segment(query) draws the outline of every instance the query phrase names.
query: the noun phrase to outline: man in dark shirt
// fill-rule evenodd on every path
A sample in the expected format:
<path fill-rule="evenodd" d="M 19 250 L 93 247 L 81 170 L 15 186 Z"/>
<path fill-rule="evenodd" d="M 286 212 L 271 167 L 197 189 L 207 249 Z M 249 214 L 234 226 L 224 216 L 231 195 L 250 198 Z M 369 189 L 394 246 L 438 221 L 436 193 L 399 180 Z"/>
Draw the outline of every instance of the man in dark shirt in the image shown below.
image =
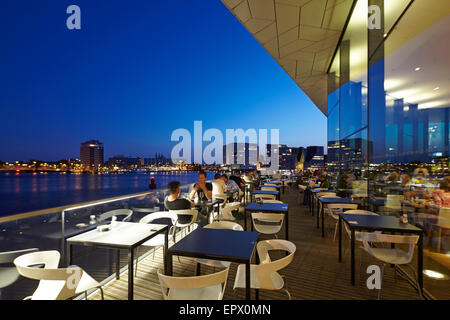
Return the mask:
<path fill-rule="evenodd" d="M 186 199 L 179 199 L 180 189 L 180 183 L 177 181 L 173 181 L 169 183 L 169 194 L 164 201 L 164 205 L 167 210 L 185 210 L 190 209 L 194 207 L 194 203 Z M 183 224 L 189 222 L 191 218 L 189 215 L 178 215 L 178 222 Z"/>
<path fill-rule="evenodd" d="M 192 190 L 190 193 L 190 199 L 193 200 L 197 195 L 197 203 L 203 203 L 207 201 L 208 200 L 212 199 L 212 184 L 206 182 L 206 173 L 203 171 L 198 172 L 199 182 L 195 183 L 192 188 Z"/>

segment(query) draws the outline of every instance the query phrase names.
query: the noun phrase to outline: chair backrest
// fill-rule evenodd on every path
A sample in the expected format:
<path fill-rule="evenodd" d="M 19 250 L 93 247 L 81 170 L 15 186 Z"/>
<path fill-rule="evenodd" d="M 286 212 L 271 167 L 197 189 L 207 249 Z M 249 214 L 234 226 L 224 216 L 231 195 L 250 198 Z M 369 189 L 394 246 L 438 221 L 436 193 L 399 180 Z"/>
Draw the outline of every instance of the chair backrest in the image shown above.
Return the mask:
<path fill-rule="evenodd" d="M 337 210 L 336 211 L 340 209 L 344 210 L 345 209 L 349 209 L 353 210 L 357 209 L 358 205 L 356 204 L 346 204 L 342 203 L 344 204 L 329 204 L 327 205 L 328 209 L 335 210 Z M 347 212 L 348 211 L 344 212 L 347 213 Z"/>
<path fill-rule="evenodd" d="M 285 215 L 283 214 L 272 213 L 252 212 L 251 217 L 252 215 L 252 220 L 256 225 L 256 221 L 260 220 L 263 221 L 268 222 L 266 221 L 274 222 L 278 222 L 281 224 L 283 223 Z"/>
<path fill-rule="evenodd" d="M 372 248 L 369 243 L 377 243 L 375 242 L 381 243 L 408 244 L 409 246 L 408 256 L 409 258 L 405 264 L 409 263 L 412 259 L 414 251 L 414 247 L 417 243 L 419 239 L 419 235 L 394 235 L 378 233 L 368 232 L 361 233 L 361 237 L 364 247 L 367 252 L 373 256 L 375 256 L 373 252 Z"/>
<path fill-rule="evenodd" d="M 275 195 L 265 194 L 258 194 L 254 197 L 257 198 L 262 199 L 264 202 L 264 199 L 269 200 L 275 200 L 276 196 Z"/>
<path fill-rule="evenodd" d="M 171 289 L 196 289 L 222 285 L 222 290 L 218 300 L 222 300 L 226 286 L 227 279 L 229 268 L 223 270 L 216 273 L 201 276 L 187 277 L 176 277 L 163 275 L 159 269 L 157 272 L 164 300 L 170 300 L 169 293 Z"/>
<path fill-rule="evenodd" d="M 185 210 L 169 210 L 169 212 L 174 213 L 178 215 L 190 215 L 192 216 L 190 221 L 186 223 L 181 223 L 177 220 L 176 226 L 181 228 L 184 227 L 188 226 L 192 224 L 197 220 L 198 212 L 196 209 L 187 209 Z"/>
<path fill-rule="evenodd" d="M 40 249 L 36 248 L 28 248 L 30 249 L 16 250 L 14 251 L 0 252 L 0 264 L 13 263 L 14 259 L 24 254 L 37 251 Z"/>
<path fill-rule="evenodd" d="M 237 223 L 232 222 L 228 221 L 216 221 L 204 226 L 204 228 L 217 229 L 233 230 L 238 231 L 243 231 L 243 227 Z"/>
<path fill-rule="evenodd" d="M 344 214 L 352 214 L 369 215 L 378 215 L 377 213 L 365 210 L 349 210 L 344 212 L 346 213 Z"/>
<path fill-rule="evenodd" d="M 402 195 L 387 195 L 387 197 L 385 207 L 389 207 L 388 208 L 400 210 L 402 207 L 402 202 L 404 198 L 404 196 Z"/>
<path fill-rule="evenodd" d="M 159 212 L 155 212 L 147 215 L 140 219 L 139 223 L 150 223 L 158 219 L 170 219 L 172 223 L 172 225 L 176 225 L 178 219 L 178 215 L 173 212 L 161 211 Z"/>
<path fill-rule="evenodd" d="M 439 226 L 443 227 L 450 228 L 450 208 L 441 207 L 439 211 L 438 224 Z"/>
<path fill-rule="evenodd" d="M 274 285 L 271 277 L 272 273 L 273 273 L 284 268 L 292 262 L 296 249 L 295 244 L 289 241 L 285 240 L 267 240 L 258 242 L 257 246 L 257 250 L 260 261 L 260 264 L 256 266 L 255 270 L 261 289 L 276 289 Z M 272 262 L 268 252 L 272 250 L 278 250 L 287 251 L 288 255 L 282 258 Z"/>
<path fill-rule="evenodd" d="M 337 197 L 336 194 L 337 193 L 331 192 L 318 192 L 317 195 L 317 197 Z"/>
<path fill-rule="evenodd" d="M 277 188 L 272 187 L 268 187 L 264 186 L 262 188 L 261 186 L 261 191 L 277 191 Z"/>
<path fill-rule="evenodd" d="M 55 292 L 49 292 L 49 298 L 52 297 L 56 300 L 63 300 L 74 296 L 77 292 L 76 290 L 84 272 L 80 267 L 58 268 L 60 257 L 60 252 L 53 250 L 49 251 L 40 251 L 29 253 L 18 257 L 13 261 L 20 275 L 35 280 L 40 280 L 39 286 L 44 285 L 50 281 L 55 281 L 51 287 Z M 44 268 L 32 267 L 37 265 L 44 265 Z"/>
<path fill-rule="evenodd" d="M 125 222 L 130 220 L 133 213 L 133 211 L 129 209 L 115 209 L 117 210 L 113 210 L 100 214 L 98 218 L 97 217 L 98 221 L 103 221 L 110 218 L 114 216 L 125 216 L 122 221 L 124 221 Z"/>
<path fill-rule="evenodd" d="M 273 199 L 267 200 L 269 199 L 263 199 L 263 202 L 266 203 L 272 203 L 283 204 L 283 202 L 278 200 L 271 200 Z"/>

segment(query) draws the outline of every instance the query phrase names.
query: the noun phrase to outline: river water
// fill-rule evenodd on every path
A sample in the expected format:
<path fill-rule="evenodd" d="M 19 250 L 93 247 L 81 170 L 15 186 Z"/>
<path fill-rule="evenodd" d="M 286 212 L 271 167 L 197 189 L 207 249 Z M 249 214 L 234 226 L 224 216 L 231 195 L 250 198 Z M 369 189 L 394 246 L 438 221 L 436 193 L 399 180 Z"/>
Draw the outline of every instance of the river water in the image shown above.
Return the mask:
<path fill-rule="evenodd" d="M 96 200 L 135 193 L 149 191 L 150 178 L 153 176 L 158 189 L 167 188 L 169 181 L 178 181 L 183 185 L 190 184 L 198 180 L 198 172 L 166 172 L 164 173 L 155 173 L 154 175 L 137 173 L 94 175 L 84 174 L 40 173 L 0 173 L 0 216 L 5 216 L 15 214 Z M 208 171 L 208 180 L 212 179 L 214 173 Z"/>

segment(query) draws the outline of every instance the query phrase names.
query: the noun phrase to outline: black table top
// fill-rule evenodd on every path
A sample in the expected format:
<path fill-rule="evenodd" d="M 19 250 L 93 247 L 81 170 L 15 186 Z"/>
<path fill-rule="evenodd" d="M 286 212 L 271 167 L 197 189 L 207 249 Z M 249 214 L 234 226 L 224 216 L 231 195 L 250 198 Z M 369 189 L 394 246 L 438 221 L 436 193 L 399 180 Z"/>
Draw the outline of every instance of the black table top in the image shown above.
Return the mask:
<path fill-rule="evenodd" d="M 262 194 L 277 195 L 279 194 L 279 191 L 275 191 L 261 190 L 256 190 L 251 193 L 253 194 Z"/>
<path fill-rule="evenodd" d="M 288 204 L 284 203 L 264 203 L 260 205 L 259 206 L 256 202 L 252 202 L 244 209 L 249 210 L 253 210 L 273 212 L 287 212 L 288 210 Z"/>
<path fill-rule="evenodd" d="M 359 204 L 360 202 L 356 200 L 352 200 L 351 198 L 334 198 L 322 197 L 318 197 L 318 200 L 323 203 L 326 204 Z"/>
<path fill-rule="evenodd" d="M 359 215 L 361 214 L 339 214 L 342 218 L 348 225 L 351 229 L 360 230 L 371 230 L 391 232 L 412 233 L 418 234 L 423 233 L 423 230 L 415 226 L 408 223 L 404 223 L 400 222 L 399 218 L 391 216 Z"/>
<path fill-rule="evenodd" d="M 186 256 L 222 260 L 239 261 L 244 262 L 250 260 L 256 245 L 258 237 L 258 232 L 253 232 L 215 229 L 201 228 L 197 228 L 168 249 L 172 254 Z"/>

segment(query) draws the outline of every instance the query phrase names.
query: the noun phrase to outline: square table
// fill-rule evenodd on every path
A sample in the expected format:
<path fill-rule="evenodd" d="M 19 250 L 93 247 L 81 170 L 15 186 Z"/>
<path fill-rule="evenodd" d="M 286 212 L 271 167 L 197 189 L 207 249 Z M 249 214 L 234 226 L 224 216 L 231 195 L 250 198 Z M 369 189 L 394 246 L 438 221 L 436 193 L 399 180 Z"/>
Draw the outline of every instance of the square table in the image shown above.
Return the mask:
<path fill-rule="evenodd" d="M 277 213 L 281 213 L 285 214 L 285 228 L 286 240 L 288 240 L 288 215 L 289 211 L 288 208 L 288 204 L 284 203 L 264 203 L 261 205 L 259 205 L 255 202 L 251 202 L 250 204 L 245 207 L 244 214 L 244 230 L 247 230 L 247 212 L 256 212 Z M 253 223 L 251 223 L 251 229 L 253 232 Z"/>
<path fill-rule="evenodd" d="M 256 190 L 252 192 L 253 199 L 257 195 L 274 195 L 278 201 L 279 199 L 280 201 L 280 192 L 278 191 L 260 190 Z"/>
<path fill-rule="evenodd" d="M 133 301 L 133 286 L 134 278 L 133 274 L 134 256 L 134 250 L 139 246 L 145 242 L 159 234 L 164 233 L 165 235 L 164 252 L 167 253 L 168 241 L 168 234 L 169 226 L 162 224 L 148 224 L 128 222 L 117 222 L 109 231 L 101 232 L 95 229 L 67 239 L 69 247 L 69 265 L 72 265 L 73 255 L 73 245 L 80 245 L 97 247 L 102 248 L 111 248 L 117 250 L 116 271 L 116 278 L 119 279 L 120 259 L 120 249 L 128 249 L 128 299 Z M 167 270 L 167 264 L 164 260 L 164 269 Z"/>
<path fill-rule="evenodd" d="M 372 232 L 379 231 L 393 233 L 410 234 L 419 235 L 418 246 L 418 285 L 422 293 L 423 289 L 423 230 L 408 223 L 401 223 L 397 217 L 389 216 L 384 216 L 352 214 L 345 214 L 339 214 L 339 262 L 342 262 L 342 220 L 347 225 L 351 233 L 351 284 L 355 285 L 355 232 Z"/>
<path fill-rule="evenodd" d="M 172 276 L 172 257 L 175 255 L 204 259 L 208 259 L 233 262 L 246 265 L 246 299 L 250 300 L 250 264 L 255 251 L 258 238 L 258 232 L 253 232 L 215 229 L 201 228 L 197 228 L 172 246 L 167 251 L 167 270 L 166 275 Z"/>
<path fill-rule="evenodd" d="M 324 209 L 325 205 L 332 204 L 359 204 L 359 201 L 353 200 L 350 198 L 334 198 L 322 197 L 318 197 L 318 202 L 319 200 L 322 204 L 321 209 L 321 215 L 322 233 L 322 237 L 325 237 L 324 230 Z M 317 228 L 319 228 L 319 213 L 318 211 L 317 218 Z"/>
<path fill-rule="evenodd" d="M 318 187 L 314 189 L 310 187 L 308 187 L 307 190 L 309 190 L 309 206 L 312 216 L 314 216 L 314 207 L 316 199 L 316 195 L 317 193 L 326 192 L 334 192 L 334 190 L 325 190 L 318 188 Z"/>

